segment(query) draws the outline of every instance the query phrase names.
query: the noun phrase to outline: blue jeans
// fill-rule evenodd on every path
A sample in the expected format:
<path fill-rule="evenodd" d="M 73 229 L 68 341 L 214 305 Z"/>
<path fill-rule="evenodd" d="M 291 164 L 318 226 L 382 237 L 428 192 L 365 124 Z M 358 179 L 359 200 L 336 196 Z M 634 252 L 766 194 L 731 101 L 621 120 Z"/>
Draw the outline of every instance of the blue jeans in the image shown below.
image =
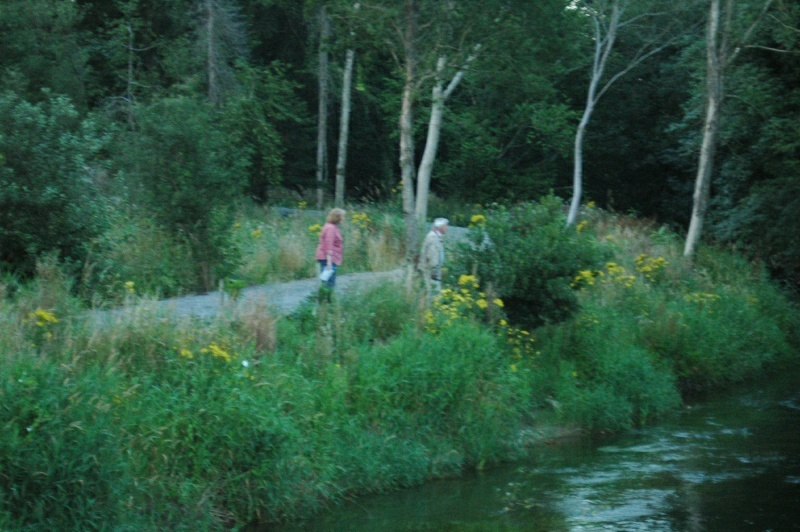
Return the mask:
<path fill-rule="evenodd" d="M 331 262 L 332 270 L 333 268 L 333 273 L 326 283 L 324 281 L 323 285 L 329 288 L 333 288 L 335 286 L 337 265 Z M 327 264 L 327 260 L 318 260 L 320 267 L 320 272 L 326 268 Z"/>

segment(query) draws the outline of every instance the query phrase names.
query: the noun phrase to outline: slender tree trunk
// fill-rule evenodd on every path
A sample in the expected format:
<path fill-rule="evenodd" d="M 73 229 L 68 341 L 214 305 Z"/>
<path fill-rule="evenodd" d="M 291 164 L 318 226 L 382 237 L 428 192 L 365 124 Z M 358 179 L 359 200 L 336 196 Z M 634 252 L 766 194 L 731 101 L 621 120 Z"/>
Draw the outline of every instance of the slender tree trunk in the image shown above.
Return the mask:
<path fill-rule="evenodd" d="M 320 38 L 318 58 L 318 90 L 318 128 L 316 170 L 317 194 L 317 208 L 322 209 L 325 197 L 325 185 L 327 181 L 327 133 L 328 111 L 328 85 L 329 68 L 328 61 L 328 43 L 330 36 L 330 23 L 324 5 L 320 9 L 319 15 L 320 21 Z"/>
<path fill-rule="evenodd" d="M 707 97 L 705 121 L 701 148 L 693 198 L 693 206 L 690 224 L 685 243 L 684 256 L 693 257 L 702 234 L 703 224 L 708 204 L 715 155 L 717 148 L 719 133 L 720 110 L 723 94 L 723 66 L 720 56 L 719 40 L 721 13 L 719 0 L 711 0 L 707 30 Z"/>
<path fill-rule="evenodd" d="M 437 62 L 436 82 L 432 91 L 432 103 L 425 149 L 424 150 L 417 177 L 416 211 L 418 224 L 422 225 L 426 222 L 429 198 L 429 190 L 433 167 L 437 154 L 442 128 L 445 105 L 447 100 L 463 78 L 465 73 L 465 68 L 460 69 L 444 89 L 443 73 L 446 65 L 446 57 L 440 57 Z M 481 46 L 477 44 L 473 54 L 468 57 L 465 63 L 465 67 L 474 60 Z"/>
<path fill-rule="evenodd" d="M 599 97 L 597 90 L 604 73 L 607 61 L 613 49 L 619 24 L 620 15 L 619 2 L 614 2 L 605 37 L 602 34 L 601 27 L 596 15 L 592 17 L 595 27 L 595 47 L 592 70 L 584 112 L 576 133 L 574 145 L 573 190 L 572 198 L 567 219 L 567 226 L 576 223 L 582 197 L 583 181 L 583 146 L 586 130 Z"/>
<path fill-rule="evenodd" d="M 127 72 L 127 89 L 126 87 L 127 118 L 128 124 L 131 131 L 135 130 L 134 103 L 134 62 L 135 44 L 133 27 L 129 19 L 126 23 L 128 37 Z"/>
<path fill-rule="evenodd" d="M 401 169 L 404 220 L 406 227 L 406 244 L 407 280 L 409 284 L 418 251 L 419 238 L 416 220 L 414 194 L 414 163 L 413 116 L 413 104 L 416 69 L 416 53 L 414 41 L 416 37 L 416 9 L 415 0 L 406 0 L 406 26 L 404 38 L 405 56 L 405 76 L 400 118 L 399 122 L 400 134 L 400 151 L 399 162 Z"/>
<path fill-rule="evenodd" d="M 215 23 L 216 25 L 214 0 L 206 0 L 205 5 L 207 16 L 206 26 L 207 38 L 206 48 L 207 52 L 208 100 L 217 107 L 220 103 L 220 97 L 221 93 L 219 85 L 218 72 L 218 53 L 215 36 L 216 30 Z"/>
<path fill-rule="evenodd" d="M 417 222 L 421 227 L 426 223 L 430 183 L 433 166 L 438 148 L 445 104 L 442 75 L 446 62 L 445 57 L 439 57 L 437 64 L 437 79 L 432 91 L 432 98 L 431 111 L 426 142 L 417 177 L 416 210 Z"/>
<path fill-rule="evenodd" d="M 567 220 L 568 225 L 573 225 L 576 221 L 580 206 L 582 196 L 583 180 L 583 145 L 585 132 L 595 105 L 587 105 L 582 118 L 578 126 L 574 143 L 573 168 L 573 193 Z"/>
<path fill-rule="evenodd" d="M 346 53 L 346 57 L 343 77 L 342 96 L 342 100 L 338 154 L 336 170 L 335 195 L 335 206 L 340 207 L 344 206 L 345 188 L 345 176 L 349 131 L 349 125 L 351 106 L 351 94 L 352 76 L 354 64 L 355 50 L 349 49 Z"/>

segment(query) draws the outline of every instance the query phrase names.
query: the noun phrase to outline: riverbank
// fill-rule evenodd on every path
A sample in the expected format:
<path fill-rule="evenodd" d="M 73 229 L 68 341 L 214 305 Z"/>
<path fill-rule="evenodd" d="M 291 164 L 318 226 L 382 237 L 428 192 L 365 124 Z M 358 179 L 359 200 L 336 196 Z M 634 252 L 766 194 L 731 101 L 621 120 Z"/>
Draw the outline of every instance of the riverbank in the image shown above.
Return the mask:
<path fill-rule="evenodd" d="M 800 368 L 796 363 L 726 391 L 707 394 L 702 400 L 685 405 L 677 416 L 653 426 L 599 438 L 579 438 L 537 447 L 529 458 L 483 471 L 467 472 L 459 478 L 433 481 L 423 486 L 346 502 L 301 525 L 281 527 L 282 532 L 297 530 L 311 531 L 490 530 L 792 530 L 797 528 L 796 510 L 800 504 Z"/>
<path fill-rule="evenodd" d="M 683 394 L 727 386 L 797 355 L 798 312 L 756 266 L 724 251 L 709 249 L 691 266 L 681 263 L 673 242 L 646 226 L 597 220 L 593 236 L 609 254 L 604 264 L 572 275 L 580 306 L 570 318 L 528 330 L 503 318 L 503 300 L 487 295 L 469 272 L 458 272 L 454 255 L 447 293 L 427 307 L 424 295 L 388 280 L 358 294 L 341 293 L 329 305 L 307 300 L 284 318 L 265 303 L 202 322 L 169 314 L 169 307 L 152 312 L 125 310 L 107 327 L 97 327 L 69 291 L 69 281 L 54 270 L 0 303 L 0 351 L 2 491 L 0 529 L 75 529 L 93 522 L 124 528 L 218 528 L 300 520 L 346 498 L 418 484 L 526 456 L 544 428 L 577 425 L 589 432 L 612 432 L 655 422 L 679 411 Z"/>

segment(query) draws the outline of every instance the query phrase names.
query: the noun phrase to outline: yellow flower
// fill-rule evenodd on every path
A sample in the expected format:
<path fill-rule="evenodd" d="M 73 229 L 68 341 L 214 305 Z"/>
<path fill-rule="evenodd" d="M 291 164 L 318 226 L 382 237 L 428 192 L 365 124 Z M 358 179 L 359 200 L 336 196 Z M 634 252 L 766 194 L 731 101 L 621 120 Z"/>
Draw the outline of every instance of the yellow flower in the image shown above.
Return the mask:
<path fill-rule="evenodd" d="M 251 236 L 255 239 L 259 238 L 263 232 L 264 231 L 260 228 L 253 231 L 252 230 Z"/>
<path fill-rule="evenodd" d="M 194 357 L 193 353 L 190 350 L 183 348 L 180 351 L 180 356 L 184 357 L 188 359 L 193 359 Z"/>
<path fill-rule="evenodd" d="M 28 314 L 28 320 L 35 321 L 37 326 L 42 327 L 53 324 L 58 323 L 58 320 L 52 312 L 42 309 L 38 309 L 33 312 Z"/>
<path fill-rule="evenodd" d="M 471 216 L 470 221 L 470 227 L 475 226 L 481 226 L 485 225 L 486 221 L 486 217 L 482 214 L 476 214 Z"/>
<path fill-rule="evenodd" d="M 462 275 L 459 277 L 458 284 L 460 286 L 465 286 L 470 285 L 475 288 L 479 287 L 478 286 L 478 282 L 476 277 L 472 275 Z"/>
<path fill-rule="evenodd" d="M 314 224 L 310 226 L 309 225 L 308 231 L 312 234 L 318 235 L 321 231 L 323 227 L 319 224 Z"/>
<path fill-rule="evenodd" d="M 306 201 L 299 201 L 297 205 L 298 209 L 302 209 L 300 210 L 307 208 L 308 204 Z"/>
<path fill-rule="evenodd" d="M 226 362 L 230 362 L 232 358 L 230 354 L 216 343 L 211 343 L 208 347 L 208 351 L 216 358 L 222 359 Z"/>
<path fill-rule="evenodd" d="M 517 371 L 517 367 L 516 364 L 511 364 L 510 366 L 510 370 L 513 372 L 515 372 Z"/>
<path fill-rule="evenodd" d="M 493 301 L 494 304 L 499 307 L 502 308 L 504 307 L 504 302 L 499 298 L 495 298 Z"/>
<path fill-rule="evenodd" d="M 576 231 L 579 233 L 583 231 L 589 224 L 588 221 L 581 221 L 576 227 Z"/>
<path fill-rule="evenodd" d="M 482 309 L 486 309 L 488 305 L 487 301 L 484 299 L 480 299 L 476 301 L 477 306 Z"/>
<path fill-rule="evenodd" d="M 135 283 L 132 281 L 128 281 L 124 283 L 124 287 L 127 293 L 132 294 L 136 293 L 135 292 Z"/>

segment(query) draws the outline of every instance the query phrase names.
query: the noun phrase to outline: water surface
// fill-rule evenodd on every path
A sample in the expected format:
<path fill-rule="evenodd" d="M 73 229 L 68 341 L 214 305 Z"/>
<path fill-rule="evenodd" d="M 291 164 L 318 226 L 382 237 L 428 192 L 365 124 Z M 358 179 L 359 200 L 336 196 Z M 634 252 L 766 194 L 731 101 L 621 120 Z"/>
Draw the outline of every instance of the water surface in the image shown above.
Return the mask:
<path fill-rule="evenodd" d="M 595 439 L 582 438 L 552 446 L 542 445 L 527 462 L 466 475 L 458 479 L 436 481 L 414 489 L 361 499 L 341 506 L 301 526 L 301 530 L 382 531 L 445 530 L 517 530 L 736 531 L 740 530 L 779 531 L 800 530 L 800 372 L 794 371 L 691 405 L 673 420 L 654 427 L 611 438 Z"/>

